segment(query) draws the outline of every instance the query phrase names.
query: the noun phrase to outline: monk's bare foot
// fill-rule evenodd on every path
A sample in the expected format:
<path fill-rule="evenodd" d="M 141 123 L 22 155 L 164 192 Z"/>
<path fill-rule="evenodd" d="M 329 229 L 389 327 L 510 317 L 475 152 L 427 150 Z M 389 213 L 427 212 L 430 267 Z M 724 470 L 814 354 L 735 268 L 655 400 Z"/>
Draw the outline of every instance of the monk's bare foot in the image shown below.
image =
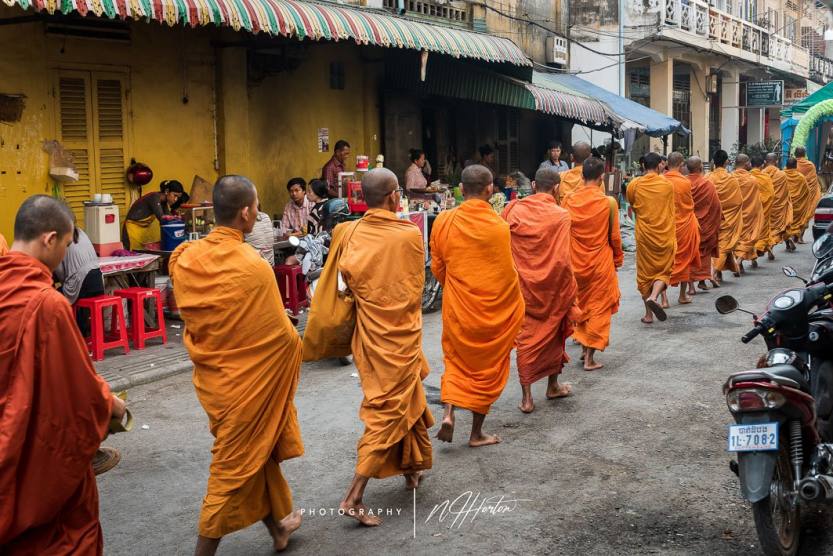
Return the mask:
<path fill-rule="evenodd" d="M 653 317 L 651 316 L 652 317 L 645 316 L 640 319 L 642 323 L 647 324 L 653 324 Z"/>
<path fill-rule="evenodd" d="M 679 301 L 678 299 L 679 304 L 688 304 L 692 303 L 692 301 L 691 297 L 687 296 L 680 296 Z"/>
<path fill-rule="evenodd" d="M 670 304 L 665 296 L 664 298 L 663 296 L 661 303 L 661 307 L 664 309 L 670 308 Z"/>
<path fill-rule="evenodd" d="M 501 442 L 500 436 L 480 433 L 479 435 L 470 437 L 469 446 L 472 447 L 479 447 L 491 445 L 496 444 Z"/>
<path fill-rule="evenodd" d="M 583 367 L 585 371 L 592 371 L 600 369 L 604 367 L 604 365 L 593 360 L 590 360 L 585 363 L 584 367 Z M 645 324 L 650 324 L 653 322 L 649 322 Z"/>
<path fill-rule="evenodd" d="M 371 514 L 367 506 L 362 503 L 355 504 L 349 503 L 346 500 L 340 503 L 340 509 L 345 516 L 355 519 L 364 526 L 373 527 L 380 525 L 382 521 L 378 516 Z"/>
<path fill-rule="evenodd" d="M 751 266 L 753 269 L 757 269 L 758 267 L 758 263 L 756 259 L 753 259 L 751 262 Z"/>
<path fill-rule="evenodd" d="M 587 352 L 587 348 L 583 347 L 582 349 L 582 353 L 580 357 L 580 361 L 582 362 L 585 360 Z"/>
<path fill-rule="evenodd" d="M 775 256 L 772 250 L 771 249 L 767 249 L 767 258 L 769 261 L 773 261 L 775 260 Z"/>
<path fill-rule="evenodd" d="M 573 392 L 572 385 L 568 383 L 560 384 L 556 383 L 555 389 L 548 388 L 546 394 L 547 399 L 554 399 L 567 397 L 571 396 Z"/>
<path fill-rule="evenodd" d="M 653 316 L 657 318 L 660 322 L 664 322 L 667 318 L 664 308 L 659 305 L 654 299 L 649 298 L 644 302 L 647 308 Z M 642 322 L 645 322 L 644 318 Z M 648 316 L 646 313 L 646 317 Z"/>
<path fill-rule="evenodd" d="M 703 280 L 702 280 L 698 282 L 697 287 L 702 290 L 707 291 L 711 289 L 707 282 Z"/>
<path fill-rule="evenodd" d="M 712 288 L 720 288 L 721 286 L 721 281 L 710 280 L 711 284 L 712 284 Z"/>
<path fill-rule="evenodd" d="M 692 296 L 696 295 L 696 291 L 695 287 L 694 282 L 689 282 L 689 283 L 687 290 L 687 295 Z"/>
<path fill-rule="evenodd" d="M 786 250 L 789 252 L 794 252 L 796 249 L 794 242 L 790 239 L 786 239 Z"/>
<path fill-rule="evenodd" d="M 274 549 L 276 552 L 280 552 L 286 549 L 288 545 L 290 535 L 300 527 L 302 520 L 302 515 L 300 511 L 294 511 L 280 521 L 280 527 L 276 527 L 273 535 Z"/>
<path fill-rule="evenodd" d="M 441 425 L 436 437 L 440 440 L 444 442 L 452 442 L 454 429 L 454 419 L 453 415 L 448 415 L 443 418 Z"/>
<path fill-rule="evenodd" d="M 518 407 L 523 413 L 528 414 L 532 413 L 535 408 L 532 398 L 524 398 Z"/>
<path fill-rule="evenodd" d="M 408 473 L 404 475 L 406 484 L 406 489 L 411 490 L 418 488 L 421 482 L 423 475 L 424 474 L 420 471 L 412 473 Z"/>

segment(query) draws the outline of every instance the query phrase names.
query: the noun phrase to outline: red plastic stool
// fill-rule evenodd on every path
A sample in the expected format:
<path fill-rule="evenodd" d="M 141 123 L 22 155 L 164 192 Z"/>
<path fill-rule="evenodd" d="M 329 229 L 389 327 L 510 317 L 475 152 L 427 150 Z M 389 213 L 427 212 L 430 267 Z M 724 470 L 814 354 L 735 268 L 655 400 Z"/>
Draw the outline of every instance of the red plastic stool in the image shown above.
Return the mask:
<path fill-rule="evenodd" d="M 145 348 L 146 341 L 153 338 L 162 338 L 162 344 L 167 343 L 167 338 L 161 293 L 158 289 L 152 288 L 133 287 L 114 291 L 114 295 L 128 300 L 130 317 L 130 324 L 127 330 L 133 343 L 134 349 L 141 350 Z M 145 301 L 151 298 L 155 299 L 157 328 L 152 330 L 147 330 L 145 326 Z"/>
<path fill-rule="evenodd" d="M 307 307 L 308 303 L 305 279 L 300 265 L 286 265 L 282 264 L 274 267 L 274 273 L 277 280 L 284 306 L 289 309 L 295 315 L 299 314 L 300 309 Z"/>
<path fill-rule="evenodd" d="M 88 348 L 92 353 L 93 361 L 99 361 L 103 359 L 105 350 L 122 347 L 125 354 L 129 353 L 129 347 L 122 301 L 121 297 L 103 295 L 94 297 L 78 299 L 74 307 L 77 316 L 78 309 L 84 308 L 90 310 L 90 336 L 85 338 Z M 109 331 L 105 334 L 104 321 L 104 310 L 107 306 L 112 308 Z"/>

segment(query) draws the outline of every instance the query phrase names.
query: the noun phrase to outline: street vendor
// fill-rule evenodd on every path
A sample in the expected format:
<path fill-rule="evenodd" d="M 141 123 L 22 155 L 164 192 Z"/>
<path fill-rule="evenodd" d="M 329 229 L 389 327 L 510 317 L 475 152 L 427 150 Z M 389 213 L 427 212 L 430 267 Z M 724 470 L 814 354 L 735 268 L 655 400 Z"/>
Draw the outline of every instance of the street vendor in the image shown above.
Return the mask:
<path fill-rule="evenodd" d="M 84 231 L 75 226 L 73 233 L 73 241 L 69 245 L 60 264 L 53 272 L 53 277 L 61 284 L 60 291 L 72 306 L 80 299 L 98 296 L 105 294 L 104 280 L 99 265 L 99 259 L 94 249 L 92 242 Z M 81 308 L 76 312 L 76 322 L 83 336 L 89 336 L 89 310 Z"/>
<path fill-rule="evenodd" d="M 330 198 L 327 183 L 323 180 L 311 180 L 308 185 L 306 195 L 312 206 L 309 211 L 306 226 L 308 234 L 315 235 L 319 232 L 321 227 L 322 211 L 325 204 Z"/>
<path fill-rule="evenodd" d="M 439 204 L 441 203 L 442 197 L 439 193 L 427 191 L 428 185 L 428 178 L 425 173 L 427 161 L 424 151 L 420 149 L 411 149 L 409 153 L 409 157 L 411 164 L 405 172 L 405 184 L 406 194 L 409 199 L 420 200 L 432 200 Z"/>
<path fill-rule="evenodd" d="M 565 161 L 561 160 L 562 144 L 556 140 L 549 143 L 548 158 L 539 165 L 539 169 L 543 169 L 550 168 L 559 173 L 569 170 L 569 166 Z"/>
<path fill-rule="evenodd" d="M 341 139 L 335 143 L 333 156 L 331 158 L 322 169 L 322 174 L 321 178 L 327 182 L 330 197 L 339 197 L 339 191 L 338 174 L 345 171 L 345 162 L 350 153 L 350 144 L 345 140 Z"/>
<path fill-rule="evenodd" d="M 180 182 L 173 180 L 168 180 L 161 183 L 160 190 L 143 196 L 135 202 L 128 211 L 123 230 L 122 239 L 126 249 L 135 250 L 142 249 L 145 243 L 156 243 L 161 241 L 161 230 L 158 224 L 174 218 L 171 209 L 183 195 L 184 189 Z"/>
<path fill-rule="evenodd" d="M 306 191 L 307 183 L 302 177 L 294 177 L 289 180 L 287 184 L 287 190 L 291 199 L 285 205 L 281 222 L 283 230 L 286 235 L 291 235 L 300 236 L 305 235 L 309 213 L 314 204 L 307 198 Z"/>

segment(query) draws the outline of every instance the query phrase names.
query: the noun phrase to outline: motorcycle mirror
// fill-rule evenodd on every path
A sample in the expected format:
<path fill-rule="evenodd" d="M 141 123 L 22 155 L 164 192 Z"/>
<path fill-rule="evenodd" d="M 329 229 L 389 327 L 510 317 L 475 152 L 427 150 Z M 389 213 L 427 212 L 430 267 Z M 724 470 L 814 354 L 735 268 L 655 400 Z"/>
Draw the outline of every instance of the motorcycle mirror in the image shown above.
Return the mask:
<path fill-rule="evenodd" d="M 798 277 L 797 271 L 792 267 L 788 266 L 781 267 L 783 272 L 787 277 L 796 278 Z"/>
<path fill-rule="evenodd" d="M 728 314 L 738 310 L 738 303 L 736 299 L 729 295 L 725 295 L 716 299 L 715 303 L 715 307 L 717 311 L 721 314 Z"/>
<path fill-rule="evenodd" d="M 818 259 L 826 258 L 833 253 L 833 234 L 828 233 L 824 233 L 813 243 L 812 248 L 813 255 Z"/>

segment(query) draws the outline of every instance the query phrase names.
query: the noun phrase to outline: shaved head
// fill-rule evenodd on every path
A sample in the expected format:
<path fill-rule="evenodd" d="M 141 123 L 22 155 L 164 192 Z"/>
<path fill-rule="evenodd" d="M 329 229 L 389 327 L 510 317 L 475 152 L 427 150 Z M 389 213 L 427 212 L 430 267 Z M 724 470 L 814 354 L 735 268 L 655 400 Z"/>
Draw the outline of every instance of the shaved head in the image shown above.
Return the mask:
<path fill-rule="evenodd" d="M 676 169 L 682 166 L 685 160 L 684 156 L 679 152 L 675 151 L 668 155 L 667 162 L 667 167 L 670 169 Z"/>
<path fill-rule="evenodd" d="M 797 169 L 797 159 L 795 158 L 789 158 L 786 164 L 786 169 Z"/>
<path fill-rule="evenodd" d="M 686 166 L 688 170 L 689 174 L 697 174 L 702 173 L 703 169 L 703 162 L 699 157 L 695 156 L 690 156 L 686 162 Z"/>
<path fill-rule="evenodd" d="M 18 210 L 14 225 L 14 241 L 30 242 L 38 239 L 44 234 L 55 232 L 58 237 L 63 237 L 72 232 L 74 227 L 74 215 L 65 203 L 48 195 L 34 195 L 25 200 Z"/>
<path fill-rule="evenodd" d="M 594 182 L 601 179 L 604 174 L 605 168 L 604 161 L 596 157 L 589 157 L 584 163 L 582 167 L 582 176 L 585 182 Z"/>
<path fill-rule="evenodd" d="M 217 224 L 223 226 L 231 226 L 236 220 L 242 209 L 253 206 L 257 198 L 257 194 L 255 186 L 248 178 L 237 175 L 227 175 L 218 179 L 213 188 L 213 206 Z"/>
<path fill-rule="evenodd" d="M 538 170 L 535 175 L 535 184 L 537 192 L 542 193 L 551 193 L 560 183 L 560 174 L 553 168 L 549 168 L 545 167 Z"/>
<path fill-rule="evenodd" d="M 778 164 L 779 159 L 779 155 L 773 152 L 766 154 L 766 163 L 769 165 L 773 165 L 777 166 Z"/>
<path fill-rule="evenodd" d="M 741 153 L 736 156 L 735 163 L 735 168 L 746 168 L 750 161 L 749 156 L 745 154 Z"/>
<path fill-rule="evenodd" d="M 759 168 L 763 166 L 764 164 L 764 159 L 762 155 L 758 154 L 753 154 L 750 158 L 751 163 L 754 168 Z"/>
<path fill-rule="evenodd" d="M 573 158 L 576 164 L 583 164 L 584 161 L 592 155 L 592 147 L 586 142 L 577 142 L 573 147 Z"/>
<path fill-rule="evenodd" d="M 482 195 L 488 186 L 493 183 L 493 177 L 491 172 L 487 167 L 477 164 L 469 166 L 463 170 L 461 178 L 465 195 Z"/>
<path fill-rule="evenodd" d="M 644 166 L 646 171 L 657 171 L 659 166 L 662 161 L 661 157 L 658 153 L 652 152 L 648 152 L 644 157 Z"/>
<path fill-rule="evenodd" d="M 806 148 L 802 146 L 800 146 L 795 148 L 794 155 L 797 159 L 798 158 L 806 157 Z"/>
<path fill-rule="evenodd" d="M 390 170 L 386 168 L 374 168 L 368 172 L 362 177 L 361 186 L 365 201 L 369 208 L 382 208 L 385 202 L 385 198 L 399 187 L 396 175 Z"/>

